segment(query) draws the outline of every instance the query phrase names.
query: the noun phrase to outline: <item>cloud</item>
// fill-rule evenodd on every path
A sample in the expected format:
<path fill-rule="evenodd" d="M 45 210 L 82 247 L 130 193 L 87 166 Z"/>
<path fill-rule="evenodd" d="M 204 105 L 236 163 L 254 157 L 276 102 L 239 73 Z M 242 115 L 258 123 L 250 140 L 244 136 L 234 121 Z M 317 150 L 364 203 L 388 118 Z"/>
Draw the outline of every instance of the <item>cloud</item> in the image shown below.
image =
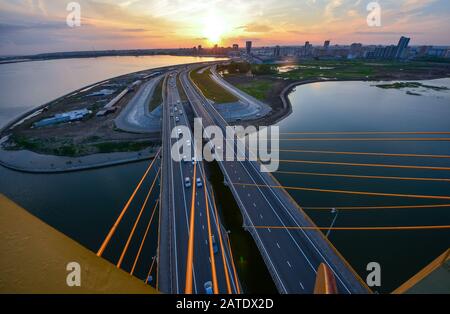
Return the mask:
<path fill-rule="evenodd" d="M 237 28 L 241 29 L 246 32 L 253 33 L 261 33 L 270 32 L 273 28 L 267 25 L 263 24 L 255 23 L 251 23 Z"/>

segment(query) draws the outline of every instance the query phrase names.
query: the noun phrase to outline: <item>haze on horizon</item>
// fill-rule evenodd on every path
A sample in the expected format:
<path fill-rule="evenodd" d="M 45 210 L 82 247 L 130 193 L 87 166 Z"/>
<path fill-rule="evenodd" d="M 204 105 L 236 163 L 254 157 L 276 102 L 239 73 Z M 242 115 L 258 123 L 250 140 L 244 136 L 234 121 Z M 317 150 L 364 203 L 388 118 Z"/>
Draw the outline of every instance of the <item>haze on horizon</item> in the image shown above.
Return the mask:
<path fill-rule="evenodd" d="M 15 55 L 62 51 L 126 49 L 179 48 L 192 47 L 199 44 L 206 46 L 217 44 L 227 46 L 237 43 L 242 46 L 246 40 L 252 40 L 255 46 L 272 45 L 301 45 L 307 40 L 317 45 L 330 38 L 332 43 L 347 44 L 359 42 L 365 44 L 396 44 L 401 34 L 412 38 L 411 44 L 449 45 L 450 13 L 450 2 L 446 0 L 380 0 L 382 27 L 369 27 L 366 21 L 368 0 L 185 0 L 77 0 L 81 7 L 82 26 L 73 28 L 67 26 L 66 21 L 68 0 L 0 0 L 0 55 Z"/>

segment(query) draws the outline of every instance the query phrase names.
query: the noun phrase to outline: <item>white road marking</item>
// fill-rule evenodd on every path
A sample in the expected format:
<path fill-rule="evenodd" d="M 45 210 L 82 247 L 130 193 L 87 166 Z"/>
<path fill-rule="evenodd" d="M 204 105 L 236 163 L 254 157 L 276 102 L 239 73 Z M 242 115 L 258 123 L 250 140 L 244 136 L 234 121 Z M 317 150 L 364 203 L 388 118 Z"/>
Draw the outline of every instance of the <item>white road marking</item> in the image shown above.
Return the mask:
<path fill-rule="evenodd" d="M 304 286 L 303 286 L 302 282 L 299 282 L 302 289 L 305 290 Z"/>
<path fill-rule="evenodd" d="M 278 242 L 276 244 L 279 249 L 280 249 L 280 246 Z"/>
<path fill-rule="evenodd" d="M 292 267 L 289 261 L 286 261 L 289 267 L 292 268 Z"/>

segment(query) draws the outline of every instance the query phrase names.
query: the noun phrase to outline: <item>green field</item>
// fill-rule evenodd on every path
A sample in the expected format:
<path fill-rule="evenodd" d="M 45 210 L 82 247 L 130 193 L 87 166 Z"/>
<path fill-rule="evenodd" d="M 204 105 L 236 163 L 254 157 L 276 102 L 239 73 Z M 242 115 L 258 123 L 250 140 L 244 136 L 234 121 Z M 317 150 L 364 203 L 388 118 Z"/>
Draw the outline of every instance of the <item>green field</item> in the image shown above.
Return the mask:
<path fill-rule="evenodd" d="M 283 66 L 279 66 L 280 74 L 279 72 L 278 77 L 295 80 L 299 80 L 320 79 L 320 78 L 344 80 L 349 79 L 375 79 L 392 74 L 401 74 L 426 72 L 431 68 L 438 66 L 438 64 L 432 64 L 425 62 L 407 62 L 389 61 L 337 60 L 310 60 L 295 64 L 290 64 L 293 68 L 283 73 Z"/>
<path fill-rule="evenodd" d="M 247 83 L 237 84 L 236 87 L 259 100 L 263 101 L 267 99 L 268 97 L 273 84 L 274 83 L 268 80 L 260 79 L 262 80 L 257 80 Z"/>
<path fill-rule="evenodd" d="M 153 93 L 152 98 L 149 104 L 149 111 L 151 112 L 159 106 L 163 101 L 162 92 L 164 81 L 162 78 L 158 83 Z"/>
<path fill-rule="evenodd" d="M 196 69 L 190 73 L 190 76 L 193 81 L 207 98 L 217 103 L 224 103 L 237 102 L 238 98 L 233 95 L 219 85 L 210 78 L 211 73 L 209 69 L 204 71 L 202 73 L 198 73 Z"/>

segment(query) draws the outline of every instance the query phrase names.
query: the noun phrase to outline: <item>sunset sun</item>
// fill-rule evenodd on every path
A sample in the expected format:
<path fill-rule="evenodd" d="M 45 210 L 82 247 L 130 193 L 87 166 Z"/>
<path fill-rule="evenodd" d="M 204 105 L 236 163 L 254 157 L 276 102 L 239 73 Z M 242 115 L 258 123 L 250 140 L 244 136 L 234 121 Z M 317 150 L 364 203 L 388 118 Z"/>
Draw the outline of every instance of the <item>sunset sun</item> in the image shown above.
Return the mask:
<path fill-rule="evenodd" d="M 210 44 L 216 44 L 220 43 L 223 38 L 223 37 L 226 32 L 226 24 L 223 18 L 222 17 L 215 14 L 210 14 L 204 19 L 203 28 L 203 36 L 207 39 Z"/>

